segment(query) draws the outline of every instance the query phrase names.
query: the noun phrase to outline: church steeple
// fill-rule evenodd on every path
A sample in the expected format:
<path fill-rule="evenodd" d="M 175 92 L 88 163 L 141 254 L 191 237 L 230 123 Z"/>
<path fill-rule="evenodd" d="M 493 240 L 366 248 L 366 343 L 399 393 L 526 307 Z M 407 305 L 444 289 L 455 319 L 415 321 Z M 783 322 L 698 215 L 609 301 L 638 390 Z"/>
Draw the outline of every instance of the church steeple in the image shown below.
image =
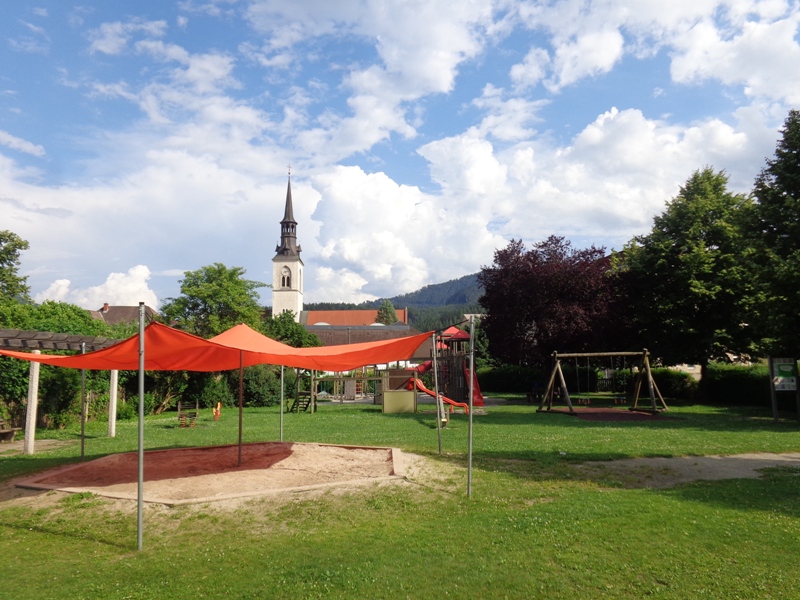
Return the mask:
<path fill-rule="evenodd" d="M 296 232 L 297 223 L 294 218 L 293 213 L 291 186 L 290 176 L 288 181 L 284 216 L 281 222 L 281 238 L 280 242 L 276 247 L 276 251 L 277 255 L 286 256 L 294 256 L 299 257 L 301 250 L 301 246 L 297 245 Z"/>
<path fill-rule="evenodd" d="M 274 317 L 286 311 L 293 311 L 295 321 L 299 321 L 303 306 L 303 262 L 300 256 L 301 248 L 297 243 L 296 231 L 297 223 L 294 218 L 293 211 L 290 172 L 286 196 L 284 216 L 280 223 L 281 227 L 281 235 L 280 242 L 276 247 L 276 254 L 272 260 L 273 265 L 272 307 Z"/>

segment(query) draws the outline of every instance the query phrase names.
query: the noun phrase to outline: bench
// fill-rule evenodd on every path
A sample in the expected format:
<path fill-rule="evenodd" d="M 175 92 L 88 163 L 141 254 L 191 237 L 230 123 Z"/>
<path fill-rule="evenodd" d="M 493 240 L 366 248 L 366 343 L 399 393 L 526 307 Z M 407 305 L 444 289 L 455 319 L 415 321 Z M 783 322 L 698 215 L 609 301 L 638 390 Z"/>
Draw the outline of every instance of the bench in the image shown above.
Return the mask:
<path fill-rule="evenodd" d="M 178 400 L 178 417 L 179 423 L 181 428 L 190 427 L 194 427 L 199 414 L 199 405 L 196 400 L 194 403 Z"/>
<path fill-rule="evenodd" d="M 22 428 L 16 427 L 8 427 L 5 418 L 0 417 L 0 442 L 13 442 L 15 436 L 17 432 L 22 430 Z"/>

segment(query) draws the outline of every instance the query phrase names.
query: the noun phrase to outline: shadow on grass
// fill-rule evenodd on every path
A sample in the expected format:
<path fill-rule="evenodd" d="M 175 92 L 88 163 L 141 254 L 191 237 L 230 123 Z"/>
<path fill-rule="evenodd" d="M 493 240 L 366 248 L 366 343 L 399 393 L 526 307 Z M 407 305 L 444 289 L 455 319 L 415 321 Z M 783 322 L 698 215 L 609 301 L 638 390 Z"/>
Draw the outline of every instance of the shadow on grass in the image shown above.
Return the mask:
<path fill-rule="evenodd" d="M 677 407 L 673 410 L 662 413 L 652 420 L 625 421 L 623 416 L 620 421 L 594 421 L 584 420 L 565 412 L 539 412 L 533 407 L 528 411 L 523 411 L 514 406 L 513 410 L 489 409 L 485 415 L 476 415 L 474 420 L 477 425 L 508 426 L 535 426 L 577 429 L 638 428 L 657 429 L 706 429 L 714 431 L 741 431 L 745 432 L 762 431 L 800 431 L 800 422 L 793 419 L 782 419 L 776 422 L 764 410 L 745 408 L 717 408 L 717 413 L 704 413 L 692 412 L 690 407 Z"/>
<path fill-rule="evenodd" d="M 85 523 L 85 519 L 71 519 L 69 515 L 85 514 L 86 509 L 107 504 L 109 502 L 93 494 L 72 494 L 63 498 L 53 506 L 45 510 L 32 511 L 20 508 L 0 509 L 0 526 L 26 533 L 33 532 L 60 538 L 93 542 L 125 550 L 133 550 L 135 546 L 135 530 L 131 525 L 132 521 L 128 515 L 122 515 L 114 527 L 109 527 L 108 514 L 97 520 L 93 520 L 88 527 Z M 21 490 L 23 497 L 31 498 L 51 493 L 47 491 Z M 123 522 L 131 532 L 130 536 L 120 536 L 118 526 Z M 125 541 L 125 537 L 131 538 Z"/>
<path fill-rule="evenodd" d="M 800 495 L 800 467 L 792 466 L 766 467 L 757 470 L 761 474 L 758 478 L 746 477 L 676 482 L 674 486 L 650 488 L 645 485 L 625 486 L 625 475 L 609 473 L 599 474 L 577 468 L 576 462 L 582 463 L 608 459 L 614 455 L 590 453 L 563 456 L 559 453 L 536 452 L 502 453 L 484 452 L 473 456 L 474 481 L 479 482 L 483 476 L 495 477 L 499 475 L 511 478 L 511 484 L 505 486 L 496 479 L 492 489 L 504 493 L 518 494 L 521 498 L 530 493 L 525 491 L 532 485 L 534 490 L 539 483 L 545 489 L 552 489 L 553 484 L 563 491 L 567 491 L 570 484 L 588 491 L 598 485 L 604 489 L 615 489 L 621 492 L 632 492 L 661 495 L 685 502 L 719 506 L 724 509 L 751 512 L 780 513 L 793 518 L 800 518 L 800 504 L 796 500 Z M 429 458 L 462 468 L 466 468 L 466 456 L 449 454 L 441 457 L 432 452 L 426 454 Z M 619 454 L 615 457 L 622 460 L 628 456 Z"/>
<path fill-rule="evenodd" d="M 712 481 L 699 481 L 674 487 L 669 489 L 655 490 L 653 491 L 684 502 L 689 502 L 716 505 L 728 509 L 774 514 L 778 513 L 800 520 L 800 503 L 796 502 L 800 494 L 800 468 L 792 467 L 763 468 L 761 477 L 757 479 L 731 479 Z"/>

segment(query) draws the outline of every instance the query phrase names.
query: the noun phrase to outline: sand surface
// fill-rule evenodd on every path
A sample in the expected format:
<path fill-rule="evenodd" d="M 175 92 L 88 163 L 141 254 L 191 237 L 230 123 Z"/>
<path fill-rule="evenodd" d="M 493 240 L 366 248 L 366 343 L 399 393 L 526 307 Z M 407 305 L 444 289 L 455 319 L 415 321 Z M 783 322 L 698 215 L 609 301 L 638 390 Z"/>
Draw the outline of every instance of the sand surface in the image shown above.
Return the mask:
<path fill-rule="evenodd" d="M 240 465 L 238 445 L 229 446 L 148 451 L 144 455 L 144 501 L 168 504 L 180 504 L 258 495 L 287 490 L 375 481 L 401 476 L 392 457 L 401 454 L 397 449 L 272 442 L 243 445 Z M 17 487 L 66 491 L 86 491 L 113 498 L 136 499 L 138 494 L 138 453 L 126 453 L 107 456 L 99 459 L 46 472 L 16 483 Z"/>

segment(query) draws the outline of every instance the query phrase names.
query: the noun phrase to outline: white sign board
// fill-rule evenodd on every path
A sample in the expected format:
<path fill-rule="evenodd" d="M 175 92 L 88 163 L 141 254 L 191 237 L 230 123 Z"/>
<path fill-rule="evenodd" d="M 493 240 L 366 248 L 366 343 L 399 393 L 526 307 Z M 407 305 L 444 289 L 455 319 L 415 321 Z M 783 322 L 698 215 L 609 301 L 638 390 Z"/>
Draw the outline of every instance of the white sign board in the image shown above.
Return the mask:
<path fill-rule="evenodd" d="M 772 380 L 775 391 L 797 391 L 796 362 L 794 358 L 772 358 Z"/>

